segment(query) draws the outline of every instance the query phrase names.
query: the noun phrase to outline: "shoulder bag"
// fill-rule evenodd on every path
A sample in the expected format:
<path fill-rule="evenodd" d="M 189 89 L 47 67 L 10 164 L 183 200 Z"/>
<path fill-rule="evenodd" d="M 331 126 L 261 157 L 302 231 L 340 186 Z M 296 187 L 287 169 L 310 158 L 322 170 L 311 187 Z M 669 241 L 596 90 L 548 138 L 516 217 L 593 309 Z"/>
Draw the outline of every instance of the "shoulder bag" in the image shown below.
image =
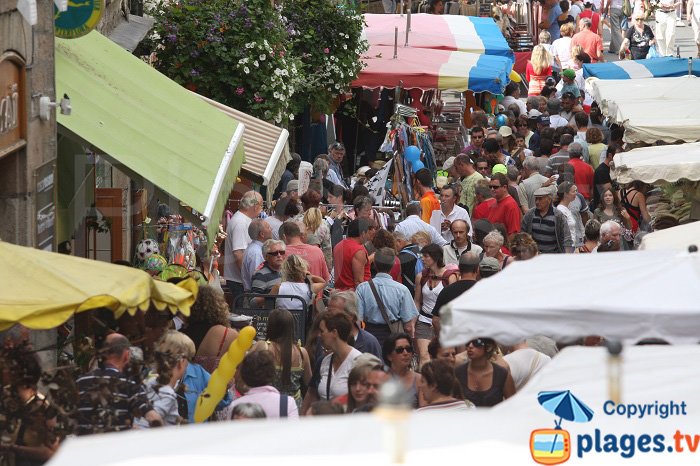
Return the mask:
<path fill-rule="evenodd" d="M 382 315 L 383 319 L 388 326 L 391 333 L 400 333 L 404 331 L 403 322 L 400 320 L 393 322 L 390 321 L 384 304 L 378 293 L 374 283 L 371 278 L 368 282 Z"/>

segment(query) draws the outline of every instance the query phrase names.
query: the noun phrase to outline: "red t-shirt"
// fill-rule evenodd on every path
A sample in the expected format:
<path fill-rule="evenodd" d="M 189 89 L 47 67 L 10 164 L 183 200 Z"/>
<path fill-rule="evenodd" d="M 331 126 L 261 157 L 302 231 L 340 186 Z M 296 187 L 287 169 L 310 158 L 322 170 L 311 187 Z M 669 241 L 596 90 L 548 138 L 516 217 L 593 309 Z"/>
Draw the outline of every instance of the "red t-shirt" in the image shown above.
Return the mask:
<path fill-rule="evenodd" d="M 516 201 L 510 195 L 506 195 L 504 198 L 497 202 L 495 207 L 489 212 L 488 219 L 492 224 L 501 223 L 506 227 L 506 231 L 509 236 L 520 231 L 521 223 L 521 211 Z"/>
<path fill-rule="evenodd" d="M 330 279 L 330 274 L 322 251 L 318 246 L 305 244 L 299 245 L 286 245 L 286 251 L 287 257 L 291 255 L 297 255 L 303 258 L 309 265 L 309 272 L 313 275 L 318 276 L 327 281 Z"/>
<path fill-rule="evenodd" d="M 336 245 L 333 251 L 334 266 L 335 272 L 335 288 L 339 290 L 355 289 L 356 286 L 352 270 L 352 260 L 355 254 L 359 251 L 363 251 L 366 256 L 367 252 L 363 245 L 353 239 L 348 239 L 343 240 Z M 363 282 L 369 280 L 371 276 L 369 258 L 365 265 Z"/>
<path fill-rule="evenodd" d="M 600 14 L 591 10 L 584 9 L 578 16 L 578 22 L 582 18 L 586 18 L 590 19 L 592 24 L 591 27 L 591 31 L 596 34 L 598 34 L 598 29 L 600 21 Z"/>
<path fill-rule="evenodd" d="M 593 185 L 594 175 L 594 171 L 592 167 L 581 159 L 579 158 L 571 158 L 568 163 L 574 167 L 574 180 L 579 192 L 583 195 L 586 200 L 590 200 L 591 196 L 591 189 Z"/>
<path fill-rule="evenodd" d="M 472 221 L 488 218 L 490 211 L 495 208 L 496 202 L 496 198 L 489 198 L 475 206 L 473 214 L 471 217 Z"/>

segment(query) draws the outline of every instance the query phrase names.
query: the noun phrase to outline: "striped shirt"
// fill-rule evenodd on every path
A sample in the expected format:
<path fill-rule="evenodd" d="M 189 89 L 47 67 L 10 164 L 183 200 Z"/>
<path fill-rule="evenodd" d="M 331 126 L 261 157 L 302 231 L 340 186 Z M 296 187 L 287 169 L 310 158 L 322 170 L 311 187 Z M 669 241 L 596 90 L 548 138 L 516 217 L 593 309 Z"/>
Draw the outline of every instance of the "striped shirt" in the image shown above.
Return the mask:
<path fill-rule="evenodd" d="M 135 416 L 142 416 L 152 409 L 147 397 L 145 388 L 138 382 L 131 379 L 113 367 L 95 369 L 78 378 L 76 384 L 79 392 L 78 415 L 78 435 L 83 435 L 95 433 L 120 431 L 131 429 Z"/>
<path fill-rule="evenodd" d="M 536 211 L 532 220 L 532 238 L 537 243 L 539 251 L 543 253 L 559 253 L 556 235 L 556 220 L 554 210 L 550 205 L 550 210 L 543 218 L 538 211 Z"/>
<path fill-rule="evenodd" d="M 417 409 L 418 412 L 439 411 L 466 411 L 470 410 L 475 409 L 474 405 L 471 401 L 467 400 L 453 400 L 455 401 L 450 401 L 434 403 Z"/>

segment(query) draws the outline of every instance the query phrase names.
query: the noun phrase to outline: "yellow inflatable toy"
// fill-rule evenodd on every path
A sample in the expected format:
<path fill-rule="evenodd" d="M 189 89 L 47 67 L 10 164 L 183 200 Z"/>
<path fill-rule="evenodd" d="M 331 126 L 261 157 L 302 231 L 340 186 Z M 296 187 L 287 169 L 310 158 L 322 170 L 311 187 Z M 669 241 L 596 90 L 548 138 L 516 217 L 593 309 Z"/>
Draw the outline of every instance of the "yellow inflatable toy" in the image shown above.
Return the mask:
<path fill-rule="evenodd" d="M 224 397 L 227 387 L 227 383 L 233 378 L 236 369 L 243 359 L 247 350 L 251 347 L 256 334 L 255 328 L 251 326 L 247 326 L 241 330 L 237 338 L 231 344 L 227 351 L 221 358 L 218 366 L 211 375 L 209 382 L 206 388 L 200 395 L 197 401 L 194 418 L 196 423 L 200 423 L 206 421 L 213 413 L 217 405 Z"/>
<path fill-rule="evenodd" d="M 511 81 L 513 81 L 517 83 L 520 83 L 521 81 L 522 80 L 520 75 L 514 70 L 512 70 L 509 77 Z"/>

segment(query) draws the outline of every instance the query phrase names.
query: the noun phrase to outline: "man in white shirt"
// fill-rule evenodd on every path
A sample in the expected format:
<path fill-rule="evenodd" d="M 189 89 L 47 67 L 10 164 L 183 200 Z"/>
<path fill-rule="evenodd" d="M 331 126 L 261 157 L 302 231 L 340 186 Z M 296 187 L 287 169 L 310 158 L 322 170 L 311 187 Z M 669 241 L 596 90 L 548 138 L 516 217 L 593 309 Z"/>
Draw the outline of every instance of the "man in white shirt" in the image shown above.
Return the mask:
<path fill-rule="evenodd" d="M 422 220 L 420 216 L 422 212 L 421 205 L 417 202 L 410 202 L 406 208 L 406 219 L 396 225 L 395 231 L 396 231 L 402 234 L 409 240 L 416 233 L 423 231 L 427 232 L 430 236 L 432 242 L 440 246 L 442 246 L 448 243 L 442 236 L 437 229 Z"/>
<path fill-rule="evenodd" d="M 451 230 L 453 238 L 448 245 L 443 246 L 443 253 L 444 261 L 446 265 L 452 264 L 457 265 L 461 256 L 468 252 L 472 252 L 480 257 L 483 250 L 479 245 L 472 243 L 469 237 L 471 234 L 471 227 L 468 226 L 465 220 L 459 219 L 451 223 Z"/>
<path fill-rule="evenodd" d="M 252 241 L 248 233 L 248 228 L 253 219 L 258 217 L 262 211 L 263 201 L 262 196 L 258 193 L 254 191 L 249 191 L 244 194 L 239 202 L 239 209 L 228 222 L 226 231 L 227 237 L 225 241 L 224 272 L 224 277 L 231 292 L 234 299 L 238 296 L 244 293 L 244 288 L 241 270 L 245 250 Z"/>
<path fill-rule="evenodd" d="M 252 241 L 245 250 L 241 271 L 242 279 L 245 292 L 250 292 L 251 289 L 252 277 L 259 265 L 265 261 L 262 251 L 262 247 L 264 242 L 272 237 L 272 230 L 269 223 L 261 219 L 257 218 L 252 220 L 248 228 L 248 233 Z"/>
<path fill-rule="evenodd" d="M 549 114 L 550 123 L 550 127 L 555 129 L 561 127 L 567 126 L 569 124 L 568 120 L 561 116 L 559 113 L 561 110 L 561 104 L 559 99 L 555 98 L 549 98 L 547 104 L 547 110 Z"/>
<path fill-rule="evenodd" d="M 512 104 L 516 104 L 520 110 L 520 115 L 523 115 L 527 113 L 526 105 L 520 98 L 520 87 L 519 83 L 512 81 L 505 87 L 505 96 L 501 103 L 506 109 Z"/>
<path fill-rule="evenodd" d="M 465 220 L 469 226 L 470 233 L 472 228 L 469 213 L 463 208 L 456 205 L 457 197 L 457 193 L 455 184 L 449 184 L 442 188 L 440 197 L 441 209 L 432 211 L 430 223 L 437 231 L 441 232 L 442 237 L 447 241 L 452 241 L 453 237 L 450 228 L 451 223 L 458 219 Z"/>
<path fill-rule="evenodd" d="M 655 13 L 656 24 L 655 37 L 660 56 L 672 56 L 676 52 L 675 47 L 676 25 L 677 16 L 676 11 L 677 2 L 673 0 L 660 0 L 659 6 Z"/>

